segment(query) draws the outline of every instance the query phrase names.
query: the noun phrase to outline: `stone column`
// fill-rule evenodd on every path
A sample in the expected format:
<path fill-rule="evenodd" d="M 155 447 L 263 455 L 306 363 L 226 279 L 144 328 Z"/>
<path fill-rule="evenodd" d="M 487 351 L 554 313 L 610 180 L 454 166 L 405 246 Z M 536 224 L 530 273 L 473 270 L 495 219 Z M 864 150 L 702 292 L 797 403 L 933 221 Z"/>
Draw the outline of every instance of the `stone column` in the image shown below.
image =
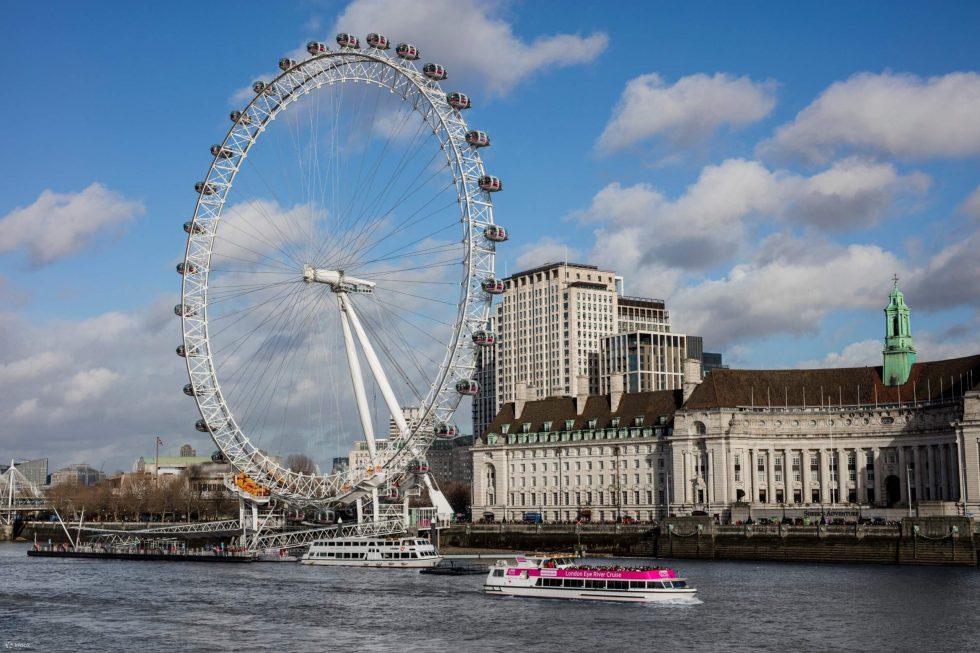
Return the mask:
<path fill-rule="evenodd" d="M 686 451 L 682 451 L 683 465 L 683 503 L 688 504 L 692 503 L 690 495 L 691 491 L 690 482 L 689 466 L 690 452 Z"/>
<path fill-rule="evenodd" d="M 829 461 L 830 451 L 826 449 L 819 449 L 820 469 L 820 495 L 821 503 L 829 503 L 830 495 L 830 480 Z"/>
<path fill-rule="evenodd" d="M 927 480 L 926 482 L 929 489 L 929 498 L 932 500 L 938 500 L 938 489 L 936 481 L 937 476 L 936 471 L 937 458 L 934 445 L 930 444 L 927 447 L 927 459 L 928 467 Z"/>
<path fill-rule="evenodd" d="M 945 501 L 949 501 L 949 445 L 945 444 L 939 444 L 939 498 Z"/>
<path fill-rule="evenodd" d="M 873 458 L 873 466 L 874 472 L 873 485 L 875 497 L 875 501 L 879 503 L 884 501 L 884 496 L 881 489 L 884 487 L 883 477 L 882 457 L 880 448 L 875 447 L 872 452 Z"/>
<path fill-rule="evenodd" d="M 810 503 L 811 499 L 810 462 L 811 450 L 804 448 L 800 449 L 801 465 L 802 500 L 804 504 Z"/>
<path fill-rule="evenodd" d="M 898 469 L 898 473 L 897 473 L 900 483 L 900 493 L 899 502 L 906 502 L 908 497 L 907 480 L 908 480 L 907 467 L 907 463 L 904 446 L 896 446 L 897 453 Z"/>
<path fill-rule="evenodd" d="M 775 463 L 775 450 L 771 447 L 767 453 L 767 502 L 771 504 L 775 503 L 775 475 L 774 471 Z"/>
<path fill-rule="evenodd" d="M 915 489 L 915 498 L 917 502 L 922 500 L 924 496 L 923 488 L 925 479 L 923 465 L 923 458 L 920 444 L 912 447 L 912 454 L 914 462 L 913 486 Z"/>
<path fill-rule="evenodd" d="M 860 446 L 855 447 L 855 462 L 856 470 L 855 491 L 858 505 L 866 503 L 866 467 L 867 461 L 866 450 Z"/>
<path fill-rule="evenodd" d="M 756 480 L 755 453 L 754 449 L 749 448 L 745 450 L 746 452 L 746 483 L 748 488 L 747 495 L 747 499 L 750 504 L 757 502 L 757 497 Z"/>
<path fill-rule="evenodd" d="M 706 452 L 708 458 L 707 463 L 707 478 L 705 478 L 706 490 L 706 498 L 709 506 L 713 505 L 715 494 L 714 486 L 716 481 L 720 479 L 720 474 L 716 474 L 714 450 L 709 448 Z"/>

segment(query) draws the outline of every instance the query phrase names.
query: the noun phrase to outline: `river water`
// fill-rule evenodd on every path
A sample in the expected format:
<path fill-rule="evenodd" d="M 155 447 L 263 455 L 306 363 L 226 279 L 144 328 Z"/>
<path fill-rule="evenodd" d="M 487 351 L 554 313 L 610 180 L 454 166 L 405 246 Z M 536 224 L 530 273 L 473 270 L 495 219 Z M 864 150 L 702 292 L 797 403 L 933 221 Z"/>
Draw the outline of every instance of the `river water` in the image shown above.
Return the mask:
<path fill-rule="evenodd" d="M 980 573 L 977 569 L 676 560 L 655 562 L 677 567 L 699 591 L 697 601 L 683 604 L 633 605 L 483 596 L 483 576 L 450 577 L 422 575 L 414 571 L 311 567 L 284 562 L 237 565 L 27 558 L 27 543 L 0 544 L 0 650 L 73 651 L 204 651 L 224 650 L 331 651 L 578 651 L 976 651 L 980 646 Z"/>

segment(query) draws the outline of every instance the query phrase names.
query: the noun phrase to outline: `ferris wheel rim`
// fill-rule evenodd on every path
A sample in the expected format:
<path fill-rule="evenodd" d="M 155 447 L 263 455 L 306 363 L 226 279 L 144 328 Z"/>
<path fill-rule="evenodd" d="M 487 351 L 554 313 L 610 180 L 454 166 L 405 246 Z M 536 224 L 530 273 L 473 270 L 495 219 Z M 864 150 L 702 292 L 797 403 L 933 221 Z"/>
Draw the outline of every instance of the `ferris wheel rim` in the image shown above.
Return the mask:
<path fill-rule="evenodd" d="M 313 56 L 283 71 L 264 88 L 276 88 L 277 102 L 251 130 L 236 120 L 219 147 L 233 147 L 237 155 L 234 165 L 222 166 L 223 159 L 215 155 L 203 184 L 215 184 L 220 192 L 216 203 L 202 192 L 198 197 L 184 252 L 184 266 L 194 265 L 196 240 L 208 243 L 196 292 L 188 291 L 196 282 L 183 273 L 181 299 L 182 336 L 185 352 L 202 345 L 204 355 L 184 358 L 198 409 L 215 443 L 235 467 L 268 484 L 273 493 L 281 498 L 313 504 L 336 503 L 343 494 L 343 489 L 357 480 L 348 475 L 332 474 L 313 476 L 293 472 L 261 451 L 235 421 L 233 408 L 223 396 L 210 345 L 207 315 L 207 283 L 215 238 L 214 226 L 220 222 L 227 195 L 248 154 L 268 125 L 293 102 L 328 85 L 358 80 L 394 90 L 395 79 L 411 85 L 402 101 L 412 89 L 429 104 L 426 112 L 417 104 L 410 109 L 428 121 L 435 116 L 439 133 L 450 146 L 442 148 L 453 175 L 465 243 L 461 284 L 450 342 L 424 402 L 425 415 L 446 416 L 455 411 L 461 397 L 451 386 L 457 378 L 472 378 L 475 350 L 464 343 L 464 334 L 487 321 L 492 296 L 479 290 L 479 283 L 493 275 L 494 244 L 480 244 L 476 229 L 494 224 L 492 202 L 479 196 L 477 179 L 484 177 L 483 163 L 475 149 L 470 151 L 460 133 L 466 133 L 466 125 L 458 111 L 449 106 L 438 82 L 424 78 L 410 62 L 390 58 L 383 52 L 360 52 L 345 48 Z M 416 428 L 410 435 L 415 444 L 391 453 L 382 467 L 393 474 L 403 473 L 411 459 L 422 456 L 435 436 Z M 394 70 L 390 85 L 364 75 L 331 80 L 325 73 L 360 64 L 370 70 Z M 259 91 L 240 114 L 244 116 L 256 115 L 265 95 Z M 330 66 L 312 75 L 302 74 L 306 67 L 315 67 L 314 62 L 332 62 Z M 209 393 L 197 393 L 194 379 L 207 378 Z M 197 233 L 197 224 L 210 226 L 210 232 Z M 209 420 L 219 416 L 216 430 Z M 451 116 L 456 124 L 448 124 L 447 116 Z M 209 216 L 202 221 L 202 208 Z"/>

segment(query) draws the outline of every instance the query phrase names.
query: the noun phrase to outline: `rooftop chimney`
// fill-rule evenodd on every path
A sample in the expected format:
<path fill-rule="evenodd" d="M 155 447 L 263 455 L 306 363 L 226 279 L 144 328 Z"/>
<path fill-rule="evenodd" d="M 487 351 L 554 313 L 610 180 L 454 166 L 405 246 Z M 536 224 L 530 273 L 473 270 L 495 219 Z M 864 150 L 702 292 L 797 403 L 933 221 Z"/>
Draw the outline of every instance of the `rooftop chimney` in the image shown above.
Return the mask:
<path fill-rule="evenodd" d="M 577 378 L 576 411 L 577 415 L 582 415 L 589 395 L 589 379 L 587 375 L 578 375 Z"/>
<path fill-rule="evenodd" d="M 624 393 L 623 389 L 624 385 L 624 380 L 622 375 L 618 374 L 613 374 L 610 378 L 610 412 L 613 413 L 617 411 Z"/>
<path fill-rule="evenodd" d="M 686 403 L 688 399 L 702 380 L 701 373 L 701 362 L 694 358 L 686 358 L 683 364 L 683 401 Z"/>
<path fill-rule="evenodd" d="M 520 418 L 527 399 L 527 385 L 526 381 L 520 381 L 515 384 L 514 416 L 515 420 Z"/>

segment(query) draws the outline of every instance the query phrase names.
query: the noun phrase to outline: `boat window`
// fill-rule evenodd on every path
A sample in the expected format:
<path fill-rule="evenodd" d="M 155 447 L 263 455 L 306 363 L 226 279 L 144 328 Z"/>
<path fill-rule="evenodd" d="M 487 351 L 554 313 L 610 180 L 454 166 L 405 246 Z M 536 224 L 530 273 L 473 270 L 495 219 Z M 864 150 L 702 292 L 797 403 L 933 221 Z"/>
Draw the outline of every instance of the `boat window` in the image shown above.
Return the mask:
<path fill-rule="evenodd" d="M 579 588 L 583 587 L 583 580 L 579 579 L 564 579 L 564 586 L 570 588 Z"/>
<path fill-rule="evenodd" d="M 505 572 L 501 569 L 497 569 L 493 571 L 493 576 L 496 577 L 503 577 Z"/>
<path fill-rule="evenodd" d="M 676 588 L 684 588 L 688 585 L 686 585 L 686 581 L 680 580 L 676 580 L 674 581 L 673 582 L 673 587 Z"/>
<path fill-rule="evenodd" d="M 602 580 L 585 580 L 585 588 L 590 589 L 605 589 L 606 585 L 606 581 Z"/>
<path fill-rule="evenodd" d="M 629 584 L 631 589 L 646 589 L 646 581 L 630 581 Z"/>
<path fill-rule="evenodd" d="M 611 590 L 625 590 L 629 588 L 629 583 L 625 581 L 619 581 L 611 580 L 607 582 L 607 588 Z"/>

